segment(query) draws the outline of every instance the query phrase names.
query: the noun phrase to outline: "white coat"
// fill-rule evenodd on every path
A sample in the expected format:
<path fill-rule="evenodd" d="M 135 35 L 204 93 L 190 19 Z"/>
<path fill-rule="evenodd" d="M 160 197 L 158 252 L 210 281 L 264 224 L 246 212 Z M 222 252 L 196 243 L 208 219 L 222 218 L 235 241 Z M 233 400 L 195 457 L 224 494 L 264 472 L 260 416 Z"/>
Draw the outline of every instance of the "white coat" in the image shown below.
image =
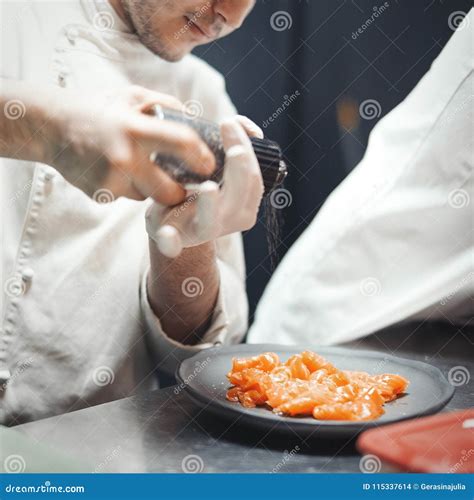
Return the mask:
<path fill-rule="evenodd" d="M 107 203 L 98 203 L 68 183 L 57 171 L 47 165 L 0 158 L 1 279 L 0 384 L 0 423 L 12 423 L 39 418 L 119 398 L 156 387 L 156 368 L 173 373 L 180 360 L 217 343 L 238 342 L 246 332 L 247 306 L 242 242 L 239 234 L 220 239 L 217 244 L 221 285 L 212 323 L 201 344 L 189 348 L 167 337 L 148 302 L 145 285 L 149 259 L 144 216 L 148 203 L 122 199 Z M 206 118 L 217 121 L 236 113 L 226 93 L 223 77 L 197 57 L 189 56 L 177 63 L 168 63 L 151 53 L 127 28 L 107 2 L 86 0 L 62 2 L 5 2 L 1 7 L 2 21 L 0 77 L 56 85 L 86 92 L 135 84 L 175 96 L 184 102 L 198 100 Z M 13 118 L 22 112 L 21 103 L 10 102 L 4 109 Z M 199 283 L 194 284 L 190 275 L 189 293 L 199 293 Z"/>
<path fill-rule="evenodd" d="M 400 105 L 380 121 L 371 133 L 366 154 L 358 166 L 331 195 L 305 232 L 290 249 L 273 276 L 256 311 L 256 317 L 248 337 L 249 342 L 275 342 L 289 344 L 331 344 L 353 340 L 409 318 L 441 318 L 464 323 L 474 316 L 470 299 L 474 296 L 473 241 L 473 169 L 474 109 L 473 46 L 474 10 L 471 10 L 429 71 L 412 92 Z"/>

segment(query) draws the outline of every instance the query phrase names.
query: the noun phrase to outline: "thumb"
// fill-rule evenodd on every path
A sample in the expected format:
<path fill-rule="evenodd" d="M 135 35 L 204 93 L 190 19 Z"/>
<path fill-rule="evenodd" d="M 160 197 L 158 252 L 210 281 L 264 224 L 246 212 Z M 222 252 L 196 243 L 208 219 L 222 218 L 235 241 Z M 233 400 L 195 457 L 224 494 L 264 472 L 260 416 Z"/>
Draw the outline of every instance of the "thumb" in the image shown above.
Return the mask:
<path fill-rule="evenodd" d="M 219 215 L 218 203 L 220 196 L 219 187 L 214 181 L 207 181 L 199 185 L 199 195 L 197 201 L 197 208 L 195 220 L 195 225 L 196 235 L 200 241 L 207 241 L 211 240 L 218 230 L 218 213 Z"/>
<path fill-rule="evenodd" d="M 174 227 L 170 225 L 165 225 L 159 229 L 156 233 L 156 238 L 157 239 L 153 238 L 157 245 L 160 252 L 165 256 L 169 258 L 173 259 L 179 256 L 183 248 L 181 238 L 178 230 Z"/>
<path fill-rule="evenodd" d="M 152 203 L 147 209 L 145 218 L 146 224 L 146 230 L 149 236 L 157 245 L 159 251 L 168 258 L 175 258 L 182 252 L 182 241 L 178 229 L 171 225 L 164 222 L 166 218 L 164 214 L 168 209 L 156 203 Z"/>

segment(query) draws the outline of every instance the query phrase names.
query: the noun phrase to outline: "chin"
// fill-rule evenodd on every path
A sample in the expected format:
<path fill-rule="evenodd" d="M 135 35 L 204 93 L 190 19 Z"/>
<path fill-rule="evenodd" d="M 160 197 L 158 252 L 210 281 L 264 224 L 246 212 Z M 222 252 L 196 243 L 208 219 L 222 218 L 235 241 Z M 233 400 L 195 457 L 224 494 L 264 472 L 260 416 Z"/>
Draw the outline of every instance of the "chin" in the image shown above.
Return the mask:
<path fill-rule="evenodd" d="M 140 42 L 152 52 L 168 62 L 178 62 L 191 52 L 194 47 L 192 44 L 182 43 L 177 47 L 176 43 L 165 42 L 161 39 L 157 39 L 155 35 L 151 36 L 148 32 L 145 35 L 139 36 Z"/>
<path fill-rule="evenodd" d="M 188 50 L 190 51 L 184 51 L 180 53 L 167 54 L 167 55 L 161 57 L 169 62 L 178 62 L 183 59 L 186 55 L 187 55 L 192 51 Z"/>
<path fill-rule="evenodd" d="M 177 48 L 176 46 L 166 47 L 161 47 L 154 52 L 163 59 L 169 62 L 177 62 L 183 59 L 187 55 L 191 52 L 194 46 L 190 46 L 182 47 Z"/>

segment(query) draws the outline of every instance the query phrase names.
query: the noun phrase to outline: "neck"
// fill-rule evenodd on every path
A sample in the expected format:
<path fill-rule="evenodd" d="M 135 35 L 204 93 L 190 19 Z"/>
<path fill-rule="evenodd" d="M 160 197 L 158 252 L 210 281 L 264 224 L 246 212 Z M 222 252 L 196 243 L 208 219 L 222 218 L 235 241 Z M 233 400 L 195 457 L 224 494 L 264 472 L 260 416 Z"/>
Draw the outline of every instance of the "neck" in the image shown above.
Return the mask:
<path fill-rule="evenodd" d="M 109 4 L 111 5 L 118 15 L 127 25 L 132 30 L 133 30 L 133 26 L 129 17 L 126 11 L 123 6 L 122 0 L 108 0 Z"/>

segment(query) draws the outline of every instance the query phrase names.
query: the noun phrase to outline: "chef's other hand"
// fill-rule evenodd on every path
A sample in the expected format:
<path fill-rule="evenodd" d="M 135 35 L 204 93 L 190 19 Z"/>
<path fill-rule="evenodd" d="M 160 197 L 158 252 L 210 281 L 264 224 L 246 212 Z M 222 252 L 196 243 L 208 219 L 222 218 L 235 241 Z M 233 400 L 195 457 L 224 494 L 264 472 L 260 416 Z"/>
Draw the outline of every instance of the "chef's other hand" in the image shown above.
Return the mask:
<path fill-rule="evenodd" d="M 156 119 L 145 112 L 155 104 L 182 110 L 182 104 L 172 96 L 155 92 L 138 86 L 131 86 L 127 88 L 97 95 L 93 98 L 81 98 L 67 90 L 63 91 L 63 102 L 58 112 L 61 117 L 61 137 L 51 164 L 59 170 L 67 180 L 91 195 L 99 188 L 109 189 L 114 197 L 124 196 L 135 199 L 151 197 L 157 202 L 170 206 L 182 202 L 185 197 L 185 190 L 149 159 L 152 154 L 158 152 L 175 156 L 184 161 L 191 170 L 208 177 L 215 170 L 215 158 L 211 151 L 194 130 L 185 125 Z"/>
<path fill-rule="evenodd" d="M 261 132 L 255 124 L 246 118 L 238 117 L 222 122 L 221 133 L 226 156 L 222 189 L 213 181 L 207 181 L 199 185 L 195 191 L 191 192 L 183 203 L 173 207 L 165 207 L 157 203 L 151 205 L 146 214 L 146 225 L 149 236 L 155 241 L 161 253 L 167 257 L 174 258 L 185 248 L 199 245 L 231 233 L 247 230 L 254 226 L 264 190 L 263 182 L 258 162 L 247 134 L 261 136 Z"/>

